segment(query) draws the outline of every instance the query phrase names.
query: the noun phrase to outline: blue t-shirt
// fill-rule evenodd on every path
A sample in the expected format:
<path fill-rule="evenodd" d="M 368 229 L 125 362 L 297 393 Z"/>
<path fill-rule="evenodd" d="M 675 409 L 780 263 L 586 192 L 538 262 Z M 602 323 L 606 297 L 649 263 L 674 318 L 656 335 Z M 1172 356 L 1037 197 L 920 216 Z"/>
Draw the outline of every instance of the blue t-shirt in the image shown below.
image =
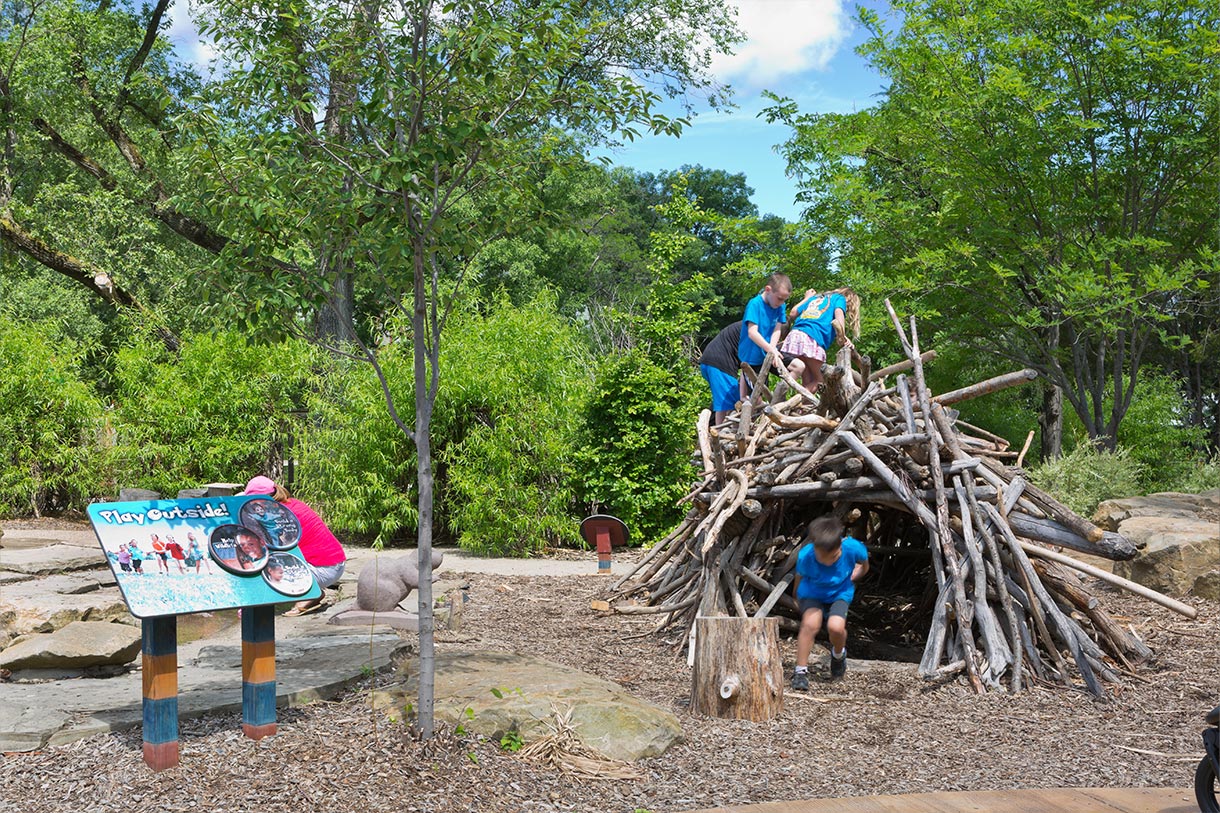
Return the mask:
<path fill-rule="evenodd" d="M 785 323 L 785 307 L 783 303 L 774 308 L 768 305 L 761 292 L 748 302 L 745 311 L 738 346 L 738 358 L 743 362 L 755 367 L 763 362 L 765 355 L 763 350 L 751 340 L 748 330 L 750 322 L 755 324 L 764 340 L 770 341 L 775 325 Z"/>
<path fill-rule="evenodd" d="M 793 329 L 799 330 L 809 336 L 823 349 L 828 349 L 834 341 L 835 336 L 832 322 L 835 312 L 840 309 L 846 314 L 847 306 L 843 295 L 836 293 L 815 295 L 794 317 Z"/>
<path fill-rule="evenodd" d="M 839 560 L 829 566 L 816 560 L 813 543 L 807 543 L 799 553 L 795 572 L 800 576 L 797 594 L 798 599 L 812 599 L 828 603 L 841 599 L 848 602 L 853 601 L 855 584 L 851 581 L 851 574 L 857 563 L 867 561 L 868 553 L 864 544 L 851 536 L 843 538 Z"/>

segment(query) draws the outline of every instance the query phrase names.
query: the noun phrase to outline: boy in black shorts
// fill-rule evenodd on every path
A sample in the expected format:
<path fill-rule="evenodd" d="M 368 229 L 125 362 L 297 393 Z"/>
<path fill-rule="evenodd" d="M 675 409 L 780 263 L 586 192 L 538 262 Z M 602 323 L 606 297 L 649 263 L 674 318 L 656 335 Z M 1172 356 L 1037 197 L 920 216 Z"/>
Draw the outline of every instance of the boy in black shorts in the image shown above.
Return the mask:
<path fill-rule="evenodd" d="M 807 664 L 815 636 L 820 629 L 824 618 L 832 648 L 830 670 L 831 681 L 841 678 L 846 671 L 846 619 L 848 607 L 854 596 L 855 582 L 866 574 L 869 568 L 867 549 L 862 542 L 844 534 L 843 524 L 837 517 L 826 515 L 814 520 L 809 524 L 807 542 L 798 555 L 795 586 L 801 620 L 797 641 L 797 660 L 791 688 L 805 691 L 809 685 Z"/>

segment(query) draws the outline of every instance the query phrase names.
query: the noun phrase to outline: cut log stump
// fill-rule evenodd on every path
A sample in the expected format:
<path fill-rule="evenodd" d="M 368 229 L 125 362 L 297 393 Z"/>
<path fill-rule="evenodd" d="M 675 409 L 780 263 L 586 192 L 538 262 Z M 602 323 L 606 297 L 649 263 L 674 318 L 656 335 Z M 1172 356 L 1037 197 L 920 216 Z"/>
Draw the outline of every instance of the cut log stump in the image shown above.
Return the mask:
<path fill-rule="evenodd" d="M 692 679 L 691 712 L 721 718 L 763 721 L 774 718 L 781 711 L 783 681 L 782 662 L 778 644 L 779 618 L 718 617 L 699 616 L 695 621 L 696 639 Z"/>

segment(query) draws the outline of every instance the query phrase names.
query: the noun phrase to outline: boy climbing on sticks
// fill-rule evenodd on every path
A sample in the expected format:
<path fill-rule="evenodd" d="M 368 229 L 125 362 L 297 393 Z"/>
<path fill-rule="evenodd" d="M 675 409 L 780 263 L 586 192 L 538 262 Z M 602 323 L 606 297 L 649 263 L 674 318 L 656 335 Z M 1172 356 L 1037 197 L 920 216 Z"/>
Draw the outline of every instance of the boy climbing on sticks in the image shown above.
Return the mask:
<path fill-rule="evenodd" d="M 808 690 L 808 661 L 815 636 L 821 628 L 824 616 L 831 645 L 830 680 L 841 679 L 846 672 L 846 619 L 848 608 L 854 597 L 855 583 L 867 573 L 869 568 L 867 549 L 862 542 L 850 536 L 844 537 L 844 525 L 837 517 L 826 515 L 815 519 L 809 524 L 807 542 L 798 555 L 795 588 L 801 620 L 797 641 L 797 659 L 792 684 L 793 690 Z"/>

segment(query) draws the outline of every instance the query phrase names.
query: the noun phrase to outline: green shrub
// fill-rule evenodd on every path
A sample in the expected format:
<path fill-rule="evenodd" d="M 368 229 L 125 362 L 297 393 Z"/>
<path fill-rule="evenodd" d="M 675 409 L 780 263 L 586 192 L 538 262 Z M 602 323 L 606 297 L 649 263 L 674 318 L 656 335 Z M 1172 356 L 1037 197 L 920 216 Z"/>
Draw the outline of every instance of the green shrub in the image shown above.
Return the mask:
<path fill-rule="evenodd" d="M 318 505 L 329 525 L 338 532 L 377 544 L 389 543 L 406 531 L 417 527 L 416 488 L 416 456 L 414 446 L 390 416 L 381 383 L 369 364 L 334 358 L 325 360 L 319 388 L 309 398 L 308 415 L 298 443 L 298 491 Z M 410 429 L 414 425 L 414 409 L 411 381 L 412 367 L 409 345 L 386 347 L 378 357 L 400 417 Z"/>
<path fill-rule="evenodd" d="M 1201 462 L 1201 451 L 1205 444 L 1206 434 L 1204 428 L 1185 425 L 1188 408 L 1183 390 L 1176 378 L 1148 368 L 1140 375 L 1130 407 L 1119 428 L 1118 445 L 1128 450 L 1132 458 L 1141 467 L 1140 483 L 1144 493 L 1180 489 Z"/>
<path fill-rule="evenodd" d="M 1205 461 L 1197 460 L 1188 465 L 1170 490 L 1179 491 L 1187 493 L 1198 493 L 1214 489 L 1220 489 L 1220 454 Z"/>
<path fill-rule="evenodd" d="M 1033 482 L 1052 494 L 1078 514 L 1089 518 L 1103 500 L 1130 496 L 1140 493 L 1140 466 L 1127 449 L 1121 447 L 1114 453 L 1100 450 L 1093 444 L 1081 441 L 1068 454 L 1029 470 L 1029 476 Z"/>
<path fill-rule="evenodd" d="M 0 444 L 0 517 L 73 508 L 82 509 L 89 499 L 112 490 L 114 484 L 108 475 L 105 425 L 102 402 L 79 375 L 80 350 L 52 328 L 29 324 L 16 325 L 7 318 L 0 322 Z"/>
<path fill-rule="evenodd" d="M 579 455 L 584 480 L 579 488 L 585 500 L 622 519 L 630 528 L 633 543 L 651 540 L 673 526 L 682 513 L 677 503 L 697 474 L 691 463 L 695 434 L 695 420 L 706 399 L 704 382 L 688 368 L 665 369 L 637 350 L 611 359 L 601 367 L 585 419 L 584 440 Z"/>
<path fill-rule="evenodd" d="M 185 336 L 176 355 L 147 339 L 138 341 L 118 352 L 114 372 L 117 444 L 117 474 L 120 485 L 153 489 L 171 498 L 179 489 L 216 481 L 241 481 L 259 471 L 277 474 L 288 415 L 298 409 L 310 377 L 308 366 L 312 353 L 306 344 L 287 342 L 271 347 L 250 345 L 238 332 L 226 332 L 209 335 Z"/>
<path fill-rule="evenodd" d="M 574 449 L 582 410 L 591 388 L 589 353 L 577 330 L 558 315 L 555 297 L 549 292 L 518 308 L 503 297 L 486 317 L 467 315 L 452 324 L 442 348 L 442 386 L 433 422 L 441 468 L 440 511 L 463 548 L 485 553 L 526 554 L 553 543 L 577 543 Z"/>

